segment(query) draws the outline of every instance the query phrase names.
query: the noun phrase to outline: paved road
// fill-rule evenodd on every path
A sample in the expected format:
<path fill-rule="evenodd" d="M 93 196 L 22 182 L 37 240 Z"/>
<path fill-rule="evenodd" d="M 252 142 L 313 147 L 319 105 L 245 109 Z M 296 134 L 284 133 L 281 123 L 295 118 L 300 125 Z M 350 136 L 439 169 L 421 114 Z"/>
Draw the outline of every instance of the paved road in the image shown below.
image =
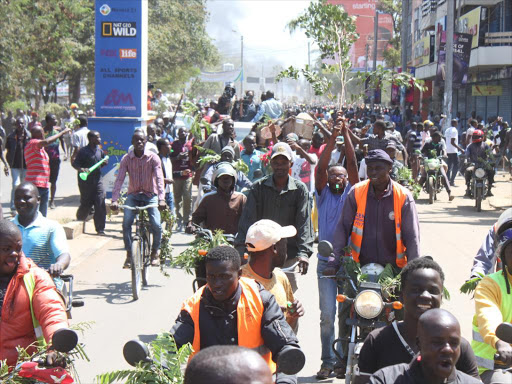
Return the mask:
<path fill-rule="evenodd" d="M 168 330 L 172 325 L 179 311 L 181 302 L 192 293 L 192 277 L 179 270 L 170 270 L 171 278 L 163 277 L 156 268 L 150 278 L 151 286 L 143 291 L 141 299 L 135 302 L 131 299 L 130 271 L 120 269 L 124 258 L 120 228 L 120 217 L 107 225 L 107 233 L 113 240 L 102 239 L 106 244 L 97 252 L 85 259 L 75 261 L 73 271 L 77 279 L 77 292 L 86 299 L 86 307 L 74 309 L 73 322 L 91 321 L 95 322 L 83 337 L 91 363 L 78 362 L 77 366 L 83 383 L 92 383 L 96 374 L 110 370 L 129 368 L 122 356 L 122 345 L 130 339 L 138 337 L 146 342 L 161 331 Z M 430 207 L 421 196 L 418 203 L 421 225 L 421 238 L 422 254 L 431 255 L 441 264 L 447 277 L 446 285 L 453 297 L 443 306 L 455 314 L 461 322 L 464 335 L 469 339 L 473 305 L 469 298 L 458 293 L 458 288 L 468 276 L 473 256 L 490 226 L 494 223 L 500 212 L 486 205 L 484 212 L 476 213 L 472 207 L 473 201 L 459 198 L 448 204 L 446 195 L 442 194 L 439 201 Z M 299 338 L 307 356 L 307 363 L 300 375 L 300 383 L 315 383 L 314 375 L 320 366 L 320 352 L 318 295 L 316 275 L 316 261 L 313 256 L 309 274 L 299 278 L 300 287 L 297 295 L 304 303 L 306 314 L 300 323 Z M 172 236 L 176 254 L 185 248 L 192 236 L 180 233 Z M 455 188 L 455 196 L 463 195 L 463 187 Z M 326 383 L 342 383 L 342 380 L 330 379 Z M 505 182 L 498 188 L 509 188 Z"/>

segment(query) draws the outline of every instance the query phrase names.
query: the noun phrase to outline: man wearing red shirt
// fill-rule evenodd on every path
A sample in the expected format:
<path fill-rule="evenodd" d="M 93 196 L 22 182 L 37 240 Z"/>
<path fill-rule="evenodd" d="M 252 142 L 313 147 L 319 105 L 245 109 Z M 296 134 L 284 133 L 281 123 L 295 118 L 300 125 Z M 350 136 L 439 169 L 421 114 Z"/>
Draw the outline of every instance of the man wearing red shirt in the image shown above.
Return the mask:
<path fill-rule="evenodd" d="M 44 148 L 45 147 L 53 143 L 65 134 L 71 131 L 69 127 L 52 136 L 44 139 L 44 133 L 43 129 L 39 123 L 36 123 L 31 130 L 31 135 L 32 139 L 28 142 L 24 152 L 25 161 L 27 166 L 25 181 L 33 183 L 38 188 L 40 196 L 40 201 L 39 210 L 45 218 L 47 215 L 48 201 L 49 197 L 50 177 L 50 172 L 49 157 Z"/>
<path fill-rule="evenodd" d="M 316 132 L 313 134 L 311 146 L 308 152 L 317 155 L 318 159 L 320 157 L 326 145 L 325 143 L 324 145 L 324 137 L 322 133 L 320 132 Z"/>

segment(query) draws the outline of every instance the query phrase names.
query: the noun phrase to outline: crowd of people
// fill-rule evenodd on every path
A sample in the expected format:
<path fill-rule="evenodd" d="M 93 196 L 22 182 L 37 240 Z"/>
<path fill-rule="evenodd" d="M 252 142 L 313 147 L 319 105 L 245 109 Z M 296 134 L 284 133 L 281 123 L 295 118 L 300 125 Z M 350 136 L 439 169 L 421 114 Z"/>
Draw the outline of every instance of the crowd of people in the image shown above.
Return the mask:
<path fill-rule="evenodd" d="M 170 118 L 171 103 L 157 89 L 153 103 L 167 105 L 169 109 L 146 126 L 133 131 L 130 150 L 121 158 L 109 208 L 117 212 L 125 175 L 130 177 L 124 205 L 155 205 L 147 210 L 153 239 L 151 246 L 151 264 L 158 267 L 162 233 L 160 211 L 167 209 L 177 218 L 177 230 L 193 233 L 197 226 L 235 236 L 234 245 L 213 247 L 205 257 L 207 284 L 184 302 L 171 332 L 178 347 L 190 342 L 195 352 L 185 375 L 185 382 L 196 383 L 213 355 L 219 367 L 231 354 L 257 360 L 250 368 L 265 382 L 288 383 L 298 382 L 292 368 L 304 355 L 296 335 L 305 309 L 300 301 L 300 274 L 307 274 L 315 240 L 332 242 L 334 251 L 329 257 L 316 254 L 322 352 L 317 380 L 345 376 L 347 361 L 347 341 L 338 344 L 339 361 L 332 347 L 335 338 L 348 336 L 349 305 L 336 303 L 340 288 L 335 280 L 323 277 L 337 275 L 347 256 L 362 267 L 372 263 L 387 267 L 401 279 L 401 297 L 405 308 L 393 322 L 368 334 L 360 353 L 359 370 L 371 375 L 370 383 L 477 383 L 511 383 L 512 346 L 496 338 L 496 327 L 502 322 L 512 322 L 512 209 L 505 211 L 489 233 L 477 255 L 472 277 L 484 275 L 475 292 L 476 313 L 473 322 L 473 342 L 461 338 L 459 319 L 441 308 L 445 274 L 433 258 L 421 255 L 420 228 L 415 200 L 408 185 L 402 182 L 402 169 L 411 169 L 413 184 L 426 182 L 422 159 L 444 157 L 442 180 L 450 202 L 454 199 L 452 191 L 462 155 L 471 163 L 484 164 L 489 172 L 489 196 L 493 185 L 493 172 L 502 158 L 512 157 L 512 130 L 499 116 L 485 125 L 478 116 L 470 118 L 466 129 L 459 117 L 448 122 L 430 113 L 427 120 L 407 109 L 407 121 L 402 124 L 398 109 L 347 107 L 284 106 L 271 91 L 265 92 L 259 105 L 255 104 L 253 91 L 248 91 L 243 99 L 235 101 L 232 87 L 228 87 L 216 103 L 198 104 L 195 119 L 207 122 L 213 130 L 200 135 Z M 89 168 L 104 158 L 99 132 L 87 129 L 87 115 L 73 110 L 77 125 L 74 130 L 58 124 L 56 115 L 48 114 L 42 123 L 19 116 L 1 138 L 6 150 L 5 173 L 12 175 L 11 221 L 0 221 L 0 359 L 15 364 L 17 344 L 26 347 L 42 335 L 48 342 L 56 329 L 67 326 L 64 308 L 57 294 L 58 284 L 36 266 L 44 268 L 56 279 L 69 265 L 70 257 L 62 227 L 46 217 L 48 207 L 55 208 L 55 192 L 61 158 L 59 144 L 77 172 L 89 172 Z M 85 181 L 77 177 L 81 199 L 76 218 L 84 220 L 92 213 L 97 234 L 105 235 L 106 204 L 100 169 L 94 170 Z M 131 268 L 132 225 L 136 214 L 125 209 L 122 226 L 126 259 L 122 267 Z M 28 273 L 35 277 L 33 297 L 18 293 Z M 254 123 L 247 137 L 236 137 L 235 120 Z M 300 113 L 308 113 L 313 123 L 308 129 L 294 132 Z M 225 361 L 226 372 L 232 369 L 233 377 L 248 375 Z M 34 316 L 43 330 L 31 332 Z M 246 349 L 235 349 L 233 345 L 257 351 L 262 360 Z M 193 185 L 200 189 L 194 204 Z M 463 173 L 468 186 L 472 171 Z M 68 153 L 65 136 L 73 149 Z M 211 161 L 200 161 L 207 154 Z"/>

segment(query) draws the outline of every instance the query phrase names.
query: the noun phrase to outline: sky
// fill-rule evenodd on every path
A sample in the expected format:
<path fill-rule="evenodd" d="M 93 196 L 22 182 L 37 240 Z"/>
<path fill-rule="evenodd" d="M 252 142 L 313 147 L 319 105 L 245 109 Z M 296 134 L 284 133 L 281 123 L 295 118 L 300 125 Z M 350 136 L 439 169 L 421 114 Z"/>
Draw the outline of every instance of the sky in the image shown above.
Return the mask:
<path fill-rule="evenodd" d="M 240 36 L 243 35 L 244 43 L 244 61 L 245 75 L 258 77 L 262 75 L 265 77 L 277 74 L 276 66 L 280 65 L 285 68 L 291 65 L 302 67 L 308 62 L 308 41 L 303 32 L 299 30 L 291 34 L 286 28 L 286 24 L 308 7 L 310 1 L 304 0 L 207 0 L 207 8 L 210 13 L 210 19 L 207 26 L 207 31 L 220 51 L 230 63 L 234 64 L 236 69 L 240 64 Z"/>

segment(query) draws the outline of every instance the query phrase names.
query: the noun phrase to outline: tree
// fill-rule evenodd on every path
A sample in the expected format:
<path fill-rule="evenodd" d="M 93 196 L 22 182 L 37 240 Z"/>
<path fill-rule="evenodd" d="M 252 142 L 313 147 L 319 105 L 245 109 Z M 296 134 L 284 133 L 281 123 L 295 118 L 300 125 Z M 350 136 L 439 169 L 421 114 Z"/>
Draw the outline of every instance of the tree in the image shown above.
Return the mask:
<path fill-rule="evenodd" d="M 208 13 L 206 9 L 206 0 L 149 0 L 149 79 L 160 88 L 165 88 L 171 91 L 179 91 L 189 79 L 199 74 L 199 69 L 212 64 L 216 64 L 219 59 L 219 53 L 206 32 L 206 24 L 208 20 Z"/>
<path fill-rule="evenodd" d="M 389 40 L 389 44 L 383 54 L 384 59 L 388 67 L 395 68 L 400 66 L 401 50 L 401 38 L 402 12 L 402 0 L 380 0 L 378 6 L 378 10 L 386 14 L 390 14 L 393 22 L 393 37 Z"/>

